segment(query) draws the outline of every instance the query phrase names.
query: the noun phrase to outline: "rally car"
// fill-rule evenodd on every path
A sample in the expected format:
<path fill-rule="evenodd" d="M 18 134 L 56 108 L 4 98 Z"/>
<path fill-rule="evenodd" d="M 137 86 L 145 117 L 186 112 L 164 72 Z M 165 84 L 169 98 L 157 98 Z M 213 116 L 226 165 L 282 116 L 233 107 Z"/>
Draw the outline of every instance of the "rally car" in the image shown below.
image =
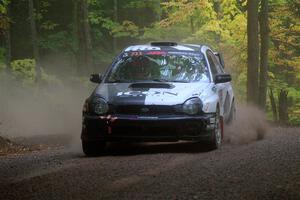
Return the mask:
<path fill-rule="evenodd" d="M 83 152 L 87 155 L 96 155 L 102 152 L 108 142 L 114 142 L 177 141 L 181 140 L 204 141 L 209 144 L 212 149 L 220 148 L 224 134 L 223 123 L 229 123 L 233 120 L 235 111 L 234 95 L 231 83 L 231 76 L 224 71 L 224 62 L 220 53 L 212 51 L 207 45 L 179 44 L 172 42 L 153 42 L 149 44 L 130 46 L 120 53 L 103 75 L 97 74 L 92 74 L 90 80 L 98 85 L 91 95 L 84 103 L 83 113 L 82 132 L 81 136 Z"/>

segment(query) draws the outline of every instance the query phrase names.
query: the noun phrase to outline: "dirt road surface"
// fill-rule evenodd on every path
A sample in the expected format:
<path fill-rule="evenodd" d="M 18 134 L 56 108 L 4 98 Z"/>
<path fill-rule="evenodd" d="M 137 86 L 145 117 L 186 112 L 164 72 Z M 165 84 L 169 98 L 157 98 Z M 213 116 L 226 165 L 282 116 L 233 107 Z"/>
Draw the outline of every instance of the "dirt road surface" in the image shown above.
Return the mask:
<path fill-rule="evenodd" d="M 0 199 L 11 200 L 21 200 L 34 199 L 38 200 L 89 199 L 157 199 L 240 199 L 285 199 L 300 200 L 300 129 L 292 128 L 278 128 L 271 131 L 274 133 L 268 138 L 245 145 L 239 145 L 225 144 L 220 150 L 209 151 L 198 144 L 186 143 L 168 143 L 133 145 L 114 145 L 108 148 L 108 153 L 100 157 L 92 158 L 85 157 L 80 151 L 67 148 L 45 150 L 21 155 L 10 155 L 0 157 Z"/>

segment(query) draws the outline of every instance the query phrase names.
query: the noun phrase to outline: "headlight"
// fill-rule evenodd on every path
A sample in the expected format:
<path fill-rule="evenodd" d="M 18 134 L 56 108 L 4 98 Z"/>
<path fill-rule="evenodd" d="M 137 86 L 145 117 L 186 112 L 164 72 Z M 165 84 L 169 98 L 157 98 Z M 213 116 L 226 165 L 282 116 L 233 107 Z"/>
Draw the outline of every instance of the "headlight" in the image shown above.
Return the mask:
<path fill-rule="evenodd" d="M 91 105 L 92 103 L 92 109 L 94 112 L 94 113 L 99 115 L 107 113 L 109 108 L 107 103 L 103 98 L 95 96 L 96 97 L 93 97 L 92 101 Z"/>
<path fill-rule="evenodd" d="M 202 105 L 202 103 L 200 99 L 198 98 L 192 98 L 188 100 L 183 104 L 183 112 L 190 115 L 194 115 L 199 113 L 201 109 Z"/>

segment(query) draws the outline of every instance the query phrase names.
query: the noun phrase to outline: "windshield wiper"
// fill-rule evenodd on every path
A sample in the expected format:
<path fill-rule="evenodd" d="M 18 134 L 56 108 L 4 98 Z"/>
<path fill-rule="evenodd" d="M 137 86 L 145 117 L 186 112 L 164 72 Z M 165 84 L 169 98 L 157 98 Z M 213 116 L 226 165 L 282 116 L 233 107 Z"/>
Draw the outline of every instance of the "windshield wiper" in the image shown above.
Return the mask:
<path fill-rule="evenodd" d="M 169 80 L 169 82 L 183 83 L 189 83 L 189 81 L 179 80 Z"/>
<path fill-rule="evenodd" d="M 169 80 L 165 79 L 152 79 L 152 81 L 157 82 L 171 82 Z"/>

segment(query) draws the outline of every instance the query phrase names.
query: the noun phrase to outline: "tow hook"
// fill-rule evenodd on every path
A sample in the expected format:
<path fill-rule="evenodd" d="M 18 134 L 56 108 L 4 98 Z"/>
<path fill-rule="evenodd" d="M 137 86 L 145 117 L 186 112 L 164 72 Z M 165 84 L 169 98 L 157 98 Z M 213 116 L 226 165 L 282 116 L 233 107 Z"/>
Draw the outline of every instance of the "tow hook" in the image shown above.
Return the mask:
<path fill-rule="evenodd" d="M 111 125 L 118 119 L 117 117 L 113 117 L 110 115 L 106 116 L 100 116 L 100 119 L 106 120 L 107 127 L 108 133 L 108 134 L 112 134 L 112 129 Z"/>

